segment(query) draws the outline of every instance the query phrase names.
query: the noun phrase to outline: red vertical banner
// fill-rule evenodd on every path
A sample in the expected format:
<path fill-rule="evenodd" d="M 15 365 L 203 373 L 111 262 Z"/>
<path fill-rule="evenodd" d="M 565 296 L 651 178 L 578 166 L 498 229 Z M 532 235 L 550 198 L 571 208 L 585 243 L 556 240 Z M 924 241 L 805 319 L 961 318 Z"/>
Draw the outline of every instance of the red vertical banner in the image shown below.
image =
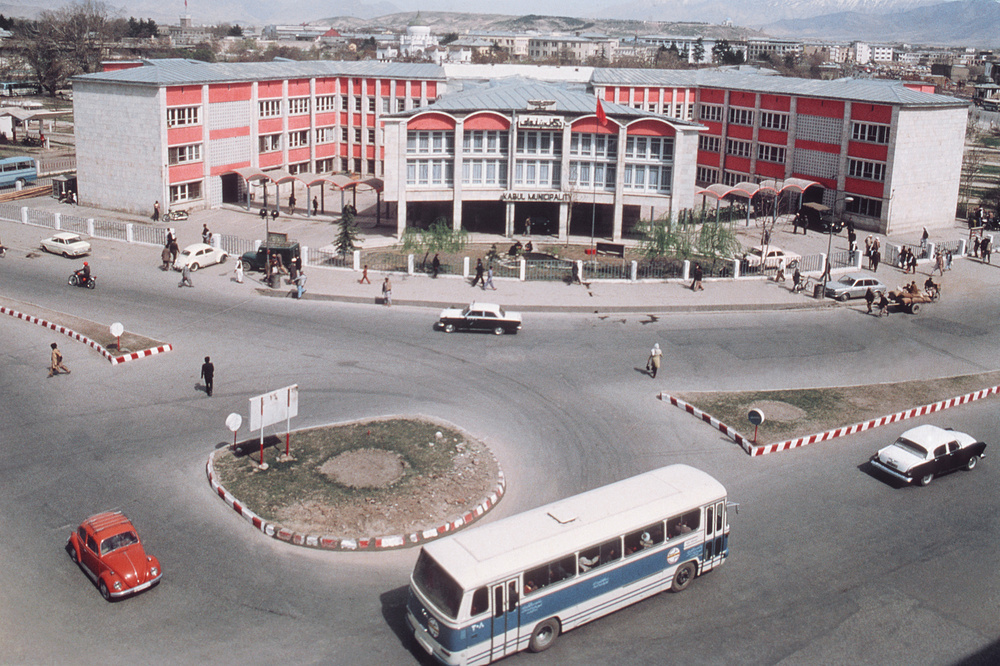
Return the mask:
<path fill-rule="evenodd" d="M 596 112 L 597 118 L 601 125 L 606 126 L 608 121 L 605 113 L 600 98 L 597 99 Z"/>

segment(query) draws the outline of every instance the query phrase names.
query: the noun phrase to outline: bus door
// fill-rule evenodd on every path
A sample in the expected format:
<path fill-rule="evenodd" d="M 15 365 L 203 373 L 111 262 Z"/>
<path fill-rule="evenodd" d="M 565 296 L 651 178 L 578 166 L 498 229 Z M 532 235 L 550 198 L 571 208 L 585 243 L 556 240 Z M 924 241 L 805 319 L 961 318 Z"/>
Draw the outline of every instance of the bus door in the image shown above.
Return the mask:
<path fill-rule="evenodd" d="M 519 620 L 519 584 L 517 579 L 512 579 L 506 582 L 493 585 L 491 590 L 493 601 L 492 624 L 492 640 L 491 659 L 495 660 L 518 651 L 517 647 Z"/>
<path fill-rule="evenodd" d="M 724 554 L 724 545 L 726 518 L 725 502 L 721 501 L 706 507 L 705 512 L 704 528 L 705 532 L 704 536 L 705 540 L 702 561 L 702 572 L 706 572 L 722 563 Z"/>

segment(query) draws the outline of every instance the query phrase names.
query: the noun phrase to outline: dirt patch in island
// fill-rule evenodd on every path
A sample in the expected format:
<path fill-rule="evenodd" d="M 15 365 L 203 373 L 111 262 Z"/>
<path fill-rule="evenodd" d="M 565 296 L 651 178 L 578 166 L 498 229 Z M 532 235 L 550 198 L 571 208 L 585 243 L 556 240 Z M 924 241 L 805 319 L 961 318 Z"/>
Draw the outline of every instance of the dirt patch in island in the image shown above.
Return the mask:
<path fill-rule="evenodd" d="M 291 433 L 291 460 L 283 460 L 284 439 L 275 437 L 265 443 L 266 472 L 258 470 L 259 441 L 248 441 L 233 451 L 219 451 L 214 462 L 217 481 L 262 518 L 300 533 L 356 538 L 407 533 L 436 527 L 473 509 L 495 489 L 501 477 L 500 468 L 489 448 L 454 426 L 421 418 L 390 418 L 317 428 Z"/>

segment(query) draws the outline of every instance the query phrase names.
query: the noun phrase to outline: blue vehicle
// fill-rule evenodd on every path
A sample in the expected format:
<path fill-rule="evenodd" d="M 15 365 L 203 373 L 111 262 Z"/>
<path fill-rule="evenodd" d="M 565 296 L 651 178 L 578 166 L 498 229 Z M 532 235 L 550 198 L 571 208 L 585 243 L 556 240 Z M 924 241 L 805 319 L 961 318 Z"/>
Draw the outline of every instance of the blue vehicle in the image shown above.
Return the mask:
<path fill-rule="evenodd" d="M 406 617 L 418 643 L 441 663 L 468 666 L 488 663 L 525 649 L 537 652 L 550 648 L 559 634 L 666 590 L 681 592 L 697 577 L 721 565 L 728 556 L 728 505 L 725 488 L 709 474 L 685 465 L 670 465 L 423 545 L 411 578 Z"/>
<path fill-rule="evenodd" d="M 37 163 L 33 158 L 26 156 L 17 156 L 0 159 L 0 188 L 12 187 L 18 185 L 23 186 L 29 184 L 33 184 L 37 179 Z"/>

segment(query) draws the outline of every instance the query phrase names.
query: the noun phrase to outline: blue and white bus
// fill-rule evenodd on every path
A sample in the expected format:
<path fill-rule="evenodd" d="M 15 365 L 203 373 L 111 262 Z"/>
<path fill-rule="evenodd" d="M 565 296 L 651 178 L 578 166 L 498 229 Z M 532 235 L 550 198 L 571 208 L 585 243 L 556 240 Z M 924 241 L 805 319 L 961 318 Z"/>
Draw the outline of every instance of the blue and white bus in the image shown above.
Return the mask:
<path fill-rule="evenodd" d="M 34 183 L 37 179 L 37 163 L 33 158 L 25 156 L 18 156 L 0 159 L 0 188 L 16 186 L 19 182 L 21 186 L 31 183 Z"/>
<path fill-rule="evenodd" d="M 686 465 L 670 465 L 423 545 L 410 580 L 407 619 L 419 644 L 443 663 L 469 666 L 491 662 L 524 649 L 541 652 L 551 646 L 559 634 L 665 590 L 682 591 L 698 576 L 722 565 L 728 554 L 728 529 L 726 489 L 710 475 Z"/>

